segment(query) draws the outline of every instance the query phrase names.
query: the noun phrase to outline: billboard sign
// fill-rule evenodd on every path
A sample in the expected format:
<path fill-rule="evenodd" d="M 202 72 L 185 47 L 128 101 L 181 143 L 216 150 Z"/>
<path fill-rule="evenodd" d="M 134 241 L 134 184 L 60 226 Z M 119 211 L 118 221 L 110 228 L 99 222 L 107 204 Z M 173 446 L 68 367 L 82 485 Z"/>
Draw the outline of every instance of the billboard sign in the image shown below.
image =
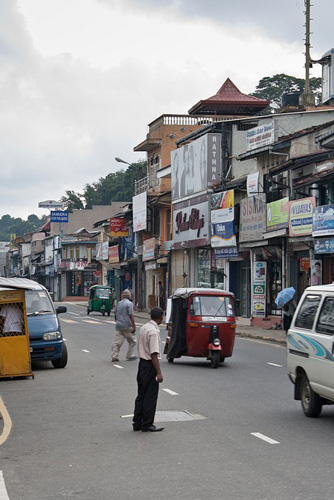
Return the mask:
<path fill-rule="evenodd" d="M 234 190 L 224 191 L 225 192 L 216 193 L 211 196 L 211 246 L 215 248 L 236 246 L 236 238 L 234 218 Z"/>
<path fill-rule="evenodd" d="M 63 202 L 54 200 L 47 200 L 45 201 L 39 202 L 38 205 L 39 208 L 52 208 L 54 209 L 63 207 Z"/>
<path fill-rule="evenodd" d="M 50 222 L 68 223 L 68 211 L 65 211 L 55 210 L 50 212 Z"/>
<path fill-rule="evenodd" d="M 119 217 L 115 217 L 110 219 L 110 235 L 112 238 L 115 237 L 127 237 L 129 236 L 129 232 L 126 226 L 128 222 L 127 219 Z"/>
<path fill-rule="evenodd" d="M 240 205 L 240 219 L 239 238 L 239 242 L 247 242 L 251 241 L 262 240 L 262 238 L 266 228 L 266 194 L 259 194 L 242 199 Z"/>
<path fill-rule="evenodd" d="M 324 206 L 319 206 L 314 208 L 313 216 L 312 237 L 327 236 L 334 235 L 334 205 L 326 205 Z"/>
<path fill-rule="evenodd" d="M 173 201 L 198 193 L 207 189 L 221 184 L 221 170 L 222 166 L 221 159 L 221 134 L 217 133 L 209 133 L 192 142 L 171 152 L 172 188 L 172 199 Z"/>
<path fill-rule="evenodd" d="M 175 248 L 190 247 L 196 247 L 209 244 L 210 240 L 210 227 L 209 202 L 207 196 L 205 195 L 194 198 L 173 205 L 173 243 Z"/>
<path fill-rule="evenodd" d="M 287 197 L 267 204 L 267 230 L 268 232 L 286 228 L 288 227 L 289 209 L 289 198 Z"/>
<path fill-rule="evenodd" d="M 145 191 L 133 197 L 133 231 L 136 232 L 147 229 L 147 192 Z"/>
<path fill-rule="evenodd" d="M 251 150 L 271 144 L 275 142 L 275 124 L 274 120 L 270 120 L 263 124 L 248 130 L 246 135 L 247 147 L 247 151 Z"/>
<path fill-rule="evenodd" d="M 298 200 L 290 201 L 289 204 L 289 236 L 291 237 L 302 236 L 312 234 L 313 212 L 316 202 L 315 196 Z"/>

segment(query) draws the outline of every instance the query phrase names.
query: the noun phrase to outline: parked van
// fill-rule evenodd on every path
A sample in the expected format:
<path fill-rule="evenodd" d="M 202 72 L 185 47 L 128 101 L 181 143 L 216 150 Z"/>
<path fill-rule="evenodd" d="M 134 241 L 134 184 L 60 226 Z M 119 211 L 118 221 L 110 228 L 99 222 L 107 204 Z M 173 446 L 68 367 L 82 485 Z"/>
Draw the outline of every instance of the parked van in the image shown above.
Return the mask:
<path fill-rule="evenodd" d="M 50 361 L 55 368 L 63 368 L 66 366 L 68 357 L 67 349 L 62 334 L 58 314 L 67 312 L 66 306 L 59 306 L 55 309 L 51 298 L 46 288 L 40 284 L 32 280 L 21 278 L 0 278 L 0 287 L 12 287 L 25 289 L 26 308 L 31 361 Z"/>
<path fill-rule="evenodd" d="M 323 405 L 334 403 L 334 284 L 308 287 L 301 298 L 298 305 L 287 336 L 287 364 L 289 377 L 295 386 L 294 396 L 296 400 L 301 400 L 302 409 L 307 417 L 319 417 Z"/>

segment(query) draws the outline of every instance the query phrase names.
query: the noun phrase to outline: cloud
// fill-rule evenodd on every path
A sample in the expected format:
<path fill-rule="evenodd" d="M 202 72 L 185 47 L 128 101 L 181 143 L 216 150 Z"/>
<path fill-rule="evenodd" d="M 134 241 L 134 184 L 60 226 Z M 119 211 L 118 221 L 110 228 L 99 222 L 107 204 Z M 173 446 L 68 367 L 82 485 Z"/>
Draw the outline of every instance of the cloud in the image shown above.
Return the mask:
<path fill-rule="evenodd" d="M 114 160 L 116 155 L 130 162 L 140 160 L 146 155 L 133 152 L 133 148 L 145 139 L 148 124 L 162 114 L 185 114 L 195 103 L 216 93 L 226 78 L 230 77 L 242 92 L 251 93 L 262 77 L 280 73 L 303 77 L 303 45 L 294 32 L 288 42 L 271 23 L 274 36 L 269 36 L 270 16 L 278 16 L 277 5 L 260 13 L 260 1 L 236 14 L 239 1 L 227 2 L 209 0 L 205 2 L 183 0 L 151 2 L 147 0 L 80 0 L 80 4 L 71 0 L 2 0 L 0 10 L 0 155 L 1 173 L 0 196 L 0 217 L 5 213 L 25 218 L 30 213 L 42 214 L 37 203 L 44 199 L 60 199 L 67 190 L 82 191 L 86 183 L 92 183 L 121 167 Z M 285 18 L 284 11 L 281 16 L 283 26 Z"/>

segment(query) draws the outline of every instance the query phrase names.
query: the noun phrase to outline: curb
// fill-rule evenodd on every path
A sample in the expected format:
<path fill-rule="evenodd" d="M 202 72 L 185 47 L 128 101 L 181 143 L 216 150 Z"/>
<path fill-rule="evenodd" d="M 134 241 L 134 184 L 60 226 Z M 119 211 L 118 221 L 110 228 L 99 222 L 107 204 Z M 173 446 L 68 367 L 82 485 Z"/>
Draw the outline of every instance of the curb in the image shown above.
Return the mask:
<path fill-rule="evenodd" d="M 260 335 L 247 333 L 243 332 L 236 332 L 236 336 L 245 337 L 243 338 L 248 338 L 256 340 L 260 340 L 273 343 L 283 345 L 281 346 L 286 346 L 286 340 L 284 339 L 280 339 L 274 338 L 267 336 Z"/>

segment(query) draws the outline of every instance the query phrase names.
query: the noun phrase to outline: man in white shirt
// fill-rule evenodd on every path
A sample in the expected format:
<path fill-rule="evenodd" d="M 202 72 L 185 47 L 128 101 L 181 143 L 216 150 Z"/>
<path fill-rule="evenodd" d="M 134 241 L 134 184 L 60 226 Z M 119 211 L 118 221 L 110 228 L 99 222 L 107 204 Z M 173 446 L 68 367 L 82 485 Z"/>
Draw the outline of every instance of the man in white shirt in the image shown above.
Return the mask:
<path fill-rule="evenodd" d="M 154 420 L 159 389 L 159 383 L 163 382 L 163 377 L 161 371 L 159 360 L 161 357 L 161 342 L 159 325 L 161 324 L 163 317 L 163 310 L 158 307 L 152 309 L 151 314 L 151 321 L 141 327 L 137 340 L 137 344 L 139 363 L 137 376 L 138 392 L 135 402 L 135 407 L 133 421 L 133 431 L 154 432 L 162 431 L 164 427 L 157 427 L 153 424 Z"/>

